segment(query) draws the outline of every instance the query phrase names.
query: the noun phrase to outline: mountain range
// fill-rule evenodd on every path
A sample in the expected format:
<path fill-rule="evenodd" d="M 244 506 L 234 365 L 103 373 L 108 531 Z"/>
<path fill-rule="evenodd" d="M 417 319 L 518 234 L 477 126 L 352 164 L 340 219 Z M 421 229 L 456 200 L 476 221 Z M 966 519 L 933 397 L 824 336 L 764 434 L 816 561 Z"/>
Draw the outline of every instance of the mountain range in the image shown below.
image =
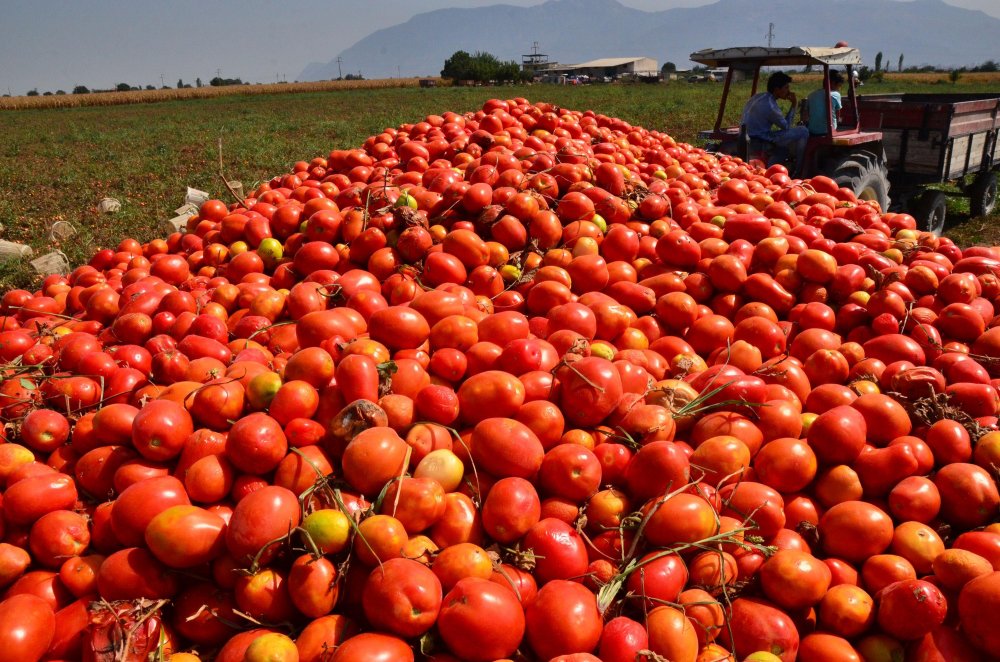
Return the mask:
<path fill-rule="evenodd" d="M 866 63 L 873 66 L 877 52 L 883 52 L 883 67 L 894 70 L 902 53 L 905 67 L 928 65 L 951 67 L 980 65 L 988 60 L 1000 61 L 1000 20 L 984 13 L 951 6 L 940 0 L 827 0 L 823 2 L 795 0 L 724 0 L 698 7 L 649 12 L 626 7 L 615 0 L 551 0 L 528 8 L 502 4 L 473 8 L 444 9 L 417 14 L 404 23 L 372 32 L 325 63 L 315 62 L 306 66 L 297 79 L 306 81 L 336 78 L 340 72 L 360 72 L 365 78 L 438 75 L 445 60 L 458 50 L 488 52 L 502 60 L 521 60 L 522 55 L 532 52 L 533 44 L 553 62 L 568 64 L 608 57 L 650 57 L 662 64 L 673 61 L 679 70 L 691 68 L 690 53 L 703 49 L 766 44 L 773 22 L 773 46 L 830 46 L 842 40 L 860 49 Z"/>

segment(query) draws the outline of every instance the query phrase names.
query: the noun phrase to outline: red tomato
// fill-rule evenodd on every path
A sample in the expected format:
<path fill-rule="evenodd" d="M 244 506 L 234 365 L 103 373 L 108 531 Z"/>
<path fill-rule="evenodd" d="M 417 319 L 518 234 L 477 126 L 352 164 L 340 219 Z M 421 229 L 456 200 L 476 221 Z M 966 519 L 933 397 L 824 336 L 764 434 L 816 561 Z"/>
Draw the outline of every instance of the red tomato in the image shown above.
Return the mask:
<path fill-rule="evenodd" d="M 882 629 L 892 636 L 905 640 L 917 639 L 927 634 L 943 622 L 947 613 L 947 602 L 941 591 L 933 584 L 926 581 L 913 579 L 890 584 L 879 593 L 879 602 L 877 614 L 877 622 Z"/>
<path fill-rule="evenodd" d="M 329 662 L 414 662 L 414 653 L 408 644 L 403 640 L 393 636 L 376 633 L 362 633 L 344 640 L 335 651 Z"/>
<path fill-rule="evenodd" d="M 182 482 L 172 476 L 159 476 L 138 482 L 126 488 L 114 502 L 111 511 L 111 525 L 117 539 L 125 546 L 136 546 L 143 543 L 146 528 L 155 516 L 172 506 L 181 505 L 191 505 Z"/>
<path fill-rule="evenodd" d="M 56 625 L 55 616 L 51 606 L 42 599 L 32 595 L 14 595 L 0 602 L 0 639 L 4 646 L 4 655 L 13 659 L 34 662 L 41 659 L 52 643 Z"/>
<path fill-rule="evenodd" d="M 758 651 L 768 651 L 784 662 L 792 662 L 796 659 L 800 643 L 799 635 L 791 618 L 785 613 L 766 602 L 750 598 L 736 598 L 730 607 L 727 616 L 728 627 L 724 628 L 720 636 L 724 644 L 732 644 L 726 647 L 733 651 L 738 658 L 742 659 Z"/>
<path fill-rule="evenodd" d="M 178 505 L 166 509 L 154 517 L 147 525 L 144 536 L 146 544 L 155 557 L 170 568 L 184 568 L 196 566 L 213 560 L 225 551 L 225 541 L 224 532 L 226 524 L 222 517 L 212 512 L 195 506 L 185 505 Z"/>
<path fill-rule="evenodd" d="M 448 649 L 463 660 L 486 662 L 510 656 L 519 647 L 525 631 L 525 615 L 515 594 L 497 583 L 479 578 L 470 577 L 461 580 L 445 595 L 437 623 L 439 633 Z M 483 614 L 489 614 L 489 618 L 483 618 Z"/>
<path fill-rule="evenodd" d="M 419 562 L 403 558 L 394 558 L 386 561 L 373 569 L 369 575 L 364 587 L 362 601 L 366 617 L 376 627 L 405 638 L 418 637 L 430 629 L 436 621 L 442 604 L 442 586 L 434 572 Z"/>
<path fill-rule="evenodd" d="M 267 549 L 263 549 L 270 543 L 285 535 L 300 523 L 301 513 L 296 495 L 288 489 L 276 486 L 267 486 L 250 493 L 237 503 L 225 532 L 226 545 L 230 554 L 241 563 L 251 560 L 259 553 L 261 562 L 270 559 L 277 551 L 273 545 Z"/>
<path fill-rule="evenodd" d="M 596 596 L 581 584 L 556 579 L 541 587 L 534 601 L 529 604 L 525 612 L 526 638 L 532 649 L 541 659 L 550 659 L 556 656 L 578 652 L 588 652 L 597 647 L 602 631 L 602 620 L 597 608 Z"/>
<path fill-rule="evenodd" d="M 536 557 L 536 566 L 534 573 L 540 584 L 556 580 L 564 580 L 581 576 L 586 572 L 589 562 L 586 547 L 583 539 L 572 526 L 561 520 L 549 517 L 542 519 L 529 530 L 522 540 L 522 548 L 533 550 Z"/>

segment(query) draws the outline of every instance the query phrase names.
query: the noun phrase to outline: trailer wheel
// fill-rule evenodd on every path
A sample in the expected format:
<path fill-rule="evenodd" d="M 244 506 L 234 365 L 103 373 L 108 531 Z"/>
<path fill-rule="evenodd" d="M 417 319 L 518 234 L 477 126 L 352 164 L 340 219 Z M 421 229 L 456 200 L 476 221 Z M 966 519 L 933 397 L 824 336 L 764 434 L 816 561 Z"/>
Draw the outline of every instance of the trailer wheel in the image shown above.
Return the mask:
<path fill-rule="evenodd" d="M 889 189 L 888 172 L 884 157 L 880 158 L 875 153 L 868 151 L 860 151 L 846 155 L 834 163 L 832 168 L 828 171 L 839 186 L 852 190 L 859 199 L 877 201 L 882 211 L 887 211 L 889 204 Z"/>
<path fill-rule="evenodd" d="M 947 209 L 947 197 L 942 191 L 928 190 L 913 202 L 912 209 L 920 230 L 940 235 L 944 231 Z"/>
<path fill-rule="evenodd" d="M 996 173 L 992 172 L 980 173 L 969 188 L 970 204 L 970 214 L 974 217 L 983 217 L 992 213 L 996 205 L 998 184 Z"/>

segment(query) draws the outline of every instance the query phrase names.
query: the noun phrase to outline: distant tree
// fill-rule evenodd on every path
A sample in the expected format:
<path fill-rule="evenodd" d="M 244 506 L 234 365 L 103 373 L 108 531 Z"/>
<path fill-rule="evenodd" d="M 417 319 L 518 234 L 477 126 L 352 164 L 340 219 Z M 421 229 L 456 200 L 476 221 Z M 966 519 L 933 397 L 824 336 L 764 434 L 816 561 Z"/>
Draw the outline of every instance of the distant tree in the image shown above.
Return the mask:
<path fill-rule="evenodd" d="M 883 59 L 883 54 L 880 50 L 876 55 L 875 59 L 875 63 L 874 72 L 880 72 Z"/>
<path fill-rule="evenodd" d="M 196 82 L 195 84 L 198 88 L 202 87 L 202 81 L 199 76 L 197 79 L 196 77 Z"/>
<path fill-rule="evenodd" d="M 232 79 L 219 77 L 215 77 L 210 80 L 210 86 L 214 86 L 216 87 L 221 86 L 242 85 L 243 83 L 242 79 L 236 78 Z"/>
<path fill-rule="evenodd" d="M 146 91 L 147 90 L 154 90 L 157 88 L 153 85 L 149 84 L 145 86 Z"/>
<path fill-rule="evenodd" d="M 472 56 L 467 52 L 463 50 L 459 50 L 454 53 L 445 61 L 444 66 L 440 73 L 443 78 L 449 78 L 457 80 L 469 79 L 472 68 Z"/>
<path fill-rule="evenodd" d="M 903 71 L 904 54 L 902 53 L 901 53 L 898 60 L 898 71 L 901 72 Z"/>
<path fill-rule="evenodd" d="M 115 90 L 119 92 L 129 91 L 133 88 L 127 83 L 120 83 L 116 85 Z"/>
<path fill-rule="evenodd" d="M 55 92 L 56 95 L 65 95 L 66 93 L 65 91 L 60 89 Z"/>
<path fill-rule="evenodd" d="M 33 96 L 39 96 L 39 93 L 37 89 L 38 88 L 30 90 L 25 94 L 30 97 Z"/>
<path fill-rule="evenodd" d="M 996 62 L 992 60 L 988 60 L 980 65 L 972 69 L 972 71 L 983 72 L 995 72 L 1000 70 L 1000 65 Z"/>
<path fill-rule="evenodd" d="M 54 94 L 50 91 L 45 91 L 43 94 L 43 96 L 51 96 Z"/>
<path fill-rule="evenodd" d="M 348 74 L 343 77 L 343 80 L 364 80 L 364 79 L 360 72 L 357 74 Z"/>
<path fill-rule="evenodd" d="M 661 71 L 665 72 L 676 72 L 677 68 L 675 63 L 667 61 L 663 66 Z"/>
<path fill-rule="evenodd" d="M 177 86 L 178 89 L 182 89 L 184 86 L 183 80 L 182 79 L 178 79 Z"/>
<path fill-rule="evenodd" d="M 949 72 L 949 79 L 952 84 L 956 84 L 961 76 L 962 74 L 961 69 L 954 69 Z"/>
<path fill-rule="evenodd" d="M 473 56 L 465 51 L 456 51 L 451 57 L 447 59 L 441 72 L 442 77 L 457 80 L 471 80 L 479 82 L 500 81 L 518 81 L 524 78 L 525 74 L 515 61 L 500 61 L 492 54 L 485 52 L 476 52 Z"/>

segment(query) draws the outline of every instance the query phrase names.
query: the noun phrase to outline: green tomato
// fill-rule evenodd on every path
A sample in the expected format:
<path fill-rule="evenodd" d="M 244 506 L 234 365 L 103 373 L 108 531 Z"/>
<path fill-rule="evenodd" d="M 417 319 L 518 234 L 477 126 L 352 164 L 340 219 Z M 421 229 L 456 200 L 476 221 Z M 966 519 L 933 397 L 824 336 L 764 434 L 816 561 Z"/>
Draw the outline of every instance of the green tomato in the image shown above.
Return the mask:
<path fill-rule="evenodd" d="M 590 345 L 591 355 L 609 360 L 613 360 L 615 353 L 613 349 L 606 344 L 602 343 L 594 343 Z"/>
<path fill-rule="evenodd" d="M 607 223 L 605 219 L 600 215 L 595 213 L 591 220 L 595 224 L 600 228 L 602 232 L 607 232 Z"/>
<path fill-rule="evenodd" d="M 394 204 L 395 207 L 408 207 L 412 209 L 417 209 L 418 205 L 417 201 L 414 196 L 413 196 L 406 191 L 402 191 Z"/>
<path fill-rule="evenodd" d="M 518 280 L 521 276 L 522 271 L 515 266 L 510 264 L 508 264 L 501 267 L 500 272 L 502 279 L 509 282 Z"/>
<path fill-rule="evenodd" d="M 257 249 L 257 252 L 266 264 L 274 264 L 283 257 L 283 245 L 277 238 L 270 237 L 262 240 Z"/>

